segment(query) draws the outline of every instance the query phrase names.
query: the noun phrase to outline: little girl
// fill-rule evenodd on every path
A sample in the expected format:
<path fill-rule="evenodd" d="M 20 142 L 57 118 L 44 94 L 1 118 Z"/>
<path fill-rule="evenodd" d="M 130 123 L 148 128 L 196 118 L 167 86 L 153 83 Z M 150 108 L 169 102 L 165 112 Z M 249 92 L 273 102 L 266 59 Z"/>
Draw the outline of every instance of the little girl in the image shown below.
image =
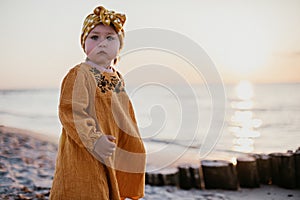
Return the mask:
<path fill-rule="evenodd" d="M 63 127 L 60 140 L 53 183 L 49 199 L 58 200 L 73 200 L 77 199 L 90 200 L 118 200 L 127 198 L 136 199 L 143 197 L 144 191 L 145 151 L 138 129 L 132 104 L 124 88 L 124 81 L 120 73 L 113 67 L 117 62 L 119 52 L 123 45 L 124 32 L 123 27 L 126 19 L 125 15 L 106 10 L 103 6 L 94 9 L 93 13 L 87 16 L 83 25 L 81 37 L 81 44 L 87 57 L 85 62 L 81 63 L 70 70 L 63 80 L 61 88 L 59 111 L 59 116 Z"/>

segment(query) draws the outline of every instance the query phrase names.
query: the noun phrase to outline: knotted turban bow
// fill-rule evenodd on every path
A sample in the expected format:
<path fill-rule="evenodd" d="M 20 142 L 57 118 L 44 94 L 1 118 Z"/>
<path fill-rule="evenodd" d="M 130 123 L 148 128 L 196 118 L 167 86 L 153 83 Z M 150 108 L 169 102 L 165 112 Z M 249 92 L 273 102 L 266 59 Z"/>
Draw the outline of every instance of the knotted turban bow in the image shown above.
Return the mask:
<path fill-rule="evenodd" d="M 85 41 L 88 35 L 92 30 L 95 26 L 101 23 L 108 26 L 112 25 L 118 34 L 124 34 L 124 31 L 123 26 L 126 20 L 126 16 L 124 14 L 116 13 L 113 11 L 109 11 L 102 6 L 98 6 L 100 7 L 95 8 L 92 14 L 89 14 L 86 18 L 83 25 L 81 37 L 81 43 L 83 50 L 85 46 Z"/>

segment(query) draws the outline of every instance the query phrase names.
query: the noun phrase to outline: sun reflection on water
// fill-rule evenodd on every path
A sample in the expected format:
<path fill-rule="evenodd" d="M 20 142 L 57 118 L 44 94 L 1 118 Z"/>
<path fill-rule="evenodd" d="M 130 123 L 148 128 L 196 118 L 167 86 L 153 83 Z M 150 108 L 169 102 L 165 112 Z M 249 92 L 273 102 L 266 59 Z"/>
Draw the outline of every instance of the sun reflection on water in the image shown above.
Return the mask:
<path fill-rule="evenodd" d="M 246 80 L 242 80 L 244 81 L 240 81 L 238 85 L 236 87 L 236 89 L 235 87 L 237 97 L 241 100 L 249 100 L 253 98 L 254 94 L 253 87 L 252 83 Z"/>
<path fill-rule="evenodd" d="M 230 125 L 228 128 L 230 132 L 235 138 L 233 141 L 233 150 L 246 153 L 254 152 L 254 143 L 255 143 L 254 139 L 260 137 L 260 133 L 257 129 L 262 125 L 262 120 L 254 118 L 254 114 L 252 110 L 254 104 L 252 99 L 254 95 L 253 85 L 248 81 L 242 81 L 235 87 L 235 94 L 238 100 L 231 102 L 231 106 L 235 111 L 230 121 Z"/>

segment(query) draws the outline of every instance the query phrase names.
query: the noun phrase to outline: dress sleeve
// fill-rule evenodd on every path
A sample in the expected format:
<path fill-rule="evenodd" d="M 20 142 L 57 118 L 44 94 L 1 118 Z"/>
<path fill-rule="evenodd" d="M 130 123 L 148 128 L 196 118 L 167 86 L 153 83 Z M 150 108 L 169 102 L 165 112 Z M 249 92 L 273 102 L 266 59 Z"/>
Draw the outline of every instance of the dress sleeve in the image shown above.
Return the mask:
<path fill-rule="evenodd" d="M 63 127 L 68 135 L 81 147 L 86 147 L 88 151 L 94 154 L 94 145 L 103 133 L 97 131 L 97 127 L 96 120 L 88 111 L 95 105 L 90 105 L 90 98 L 92 98 L 88 83 L 84 73 L 80 71 L 73 68 L 66 76 L 62 82 L 60 98 L 59 111 L 59 117 Z"/>

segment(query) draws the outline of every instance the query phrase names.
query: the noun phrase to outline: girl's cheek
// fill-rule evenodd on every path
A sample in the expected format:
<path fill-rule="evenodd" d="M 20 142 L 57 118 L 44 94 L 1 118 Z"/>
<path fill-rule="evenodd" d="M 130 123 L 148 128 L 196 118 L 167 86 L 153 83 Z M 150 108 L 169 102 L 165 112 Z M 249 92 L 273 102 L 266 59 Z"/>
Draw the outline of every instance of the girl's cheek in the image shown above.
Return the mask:
<path fill-rule="evenodd" d="M 91 47 L 87 47 L 86 52 L 88 54 L 92 53 L 91 52 Z"/>
<path fill-rule="evenodd" d="M 87 42 L 85 46 L 85 51 L 87 54 L 92 53 L 90 52 L 94 49 L 95 45 L 91 44 L 92 43 Z"/>

